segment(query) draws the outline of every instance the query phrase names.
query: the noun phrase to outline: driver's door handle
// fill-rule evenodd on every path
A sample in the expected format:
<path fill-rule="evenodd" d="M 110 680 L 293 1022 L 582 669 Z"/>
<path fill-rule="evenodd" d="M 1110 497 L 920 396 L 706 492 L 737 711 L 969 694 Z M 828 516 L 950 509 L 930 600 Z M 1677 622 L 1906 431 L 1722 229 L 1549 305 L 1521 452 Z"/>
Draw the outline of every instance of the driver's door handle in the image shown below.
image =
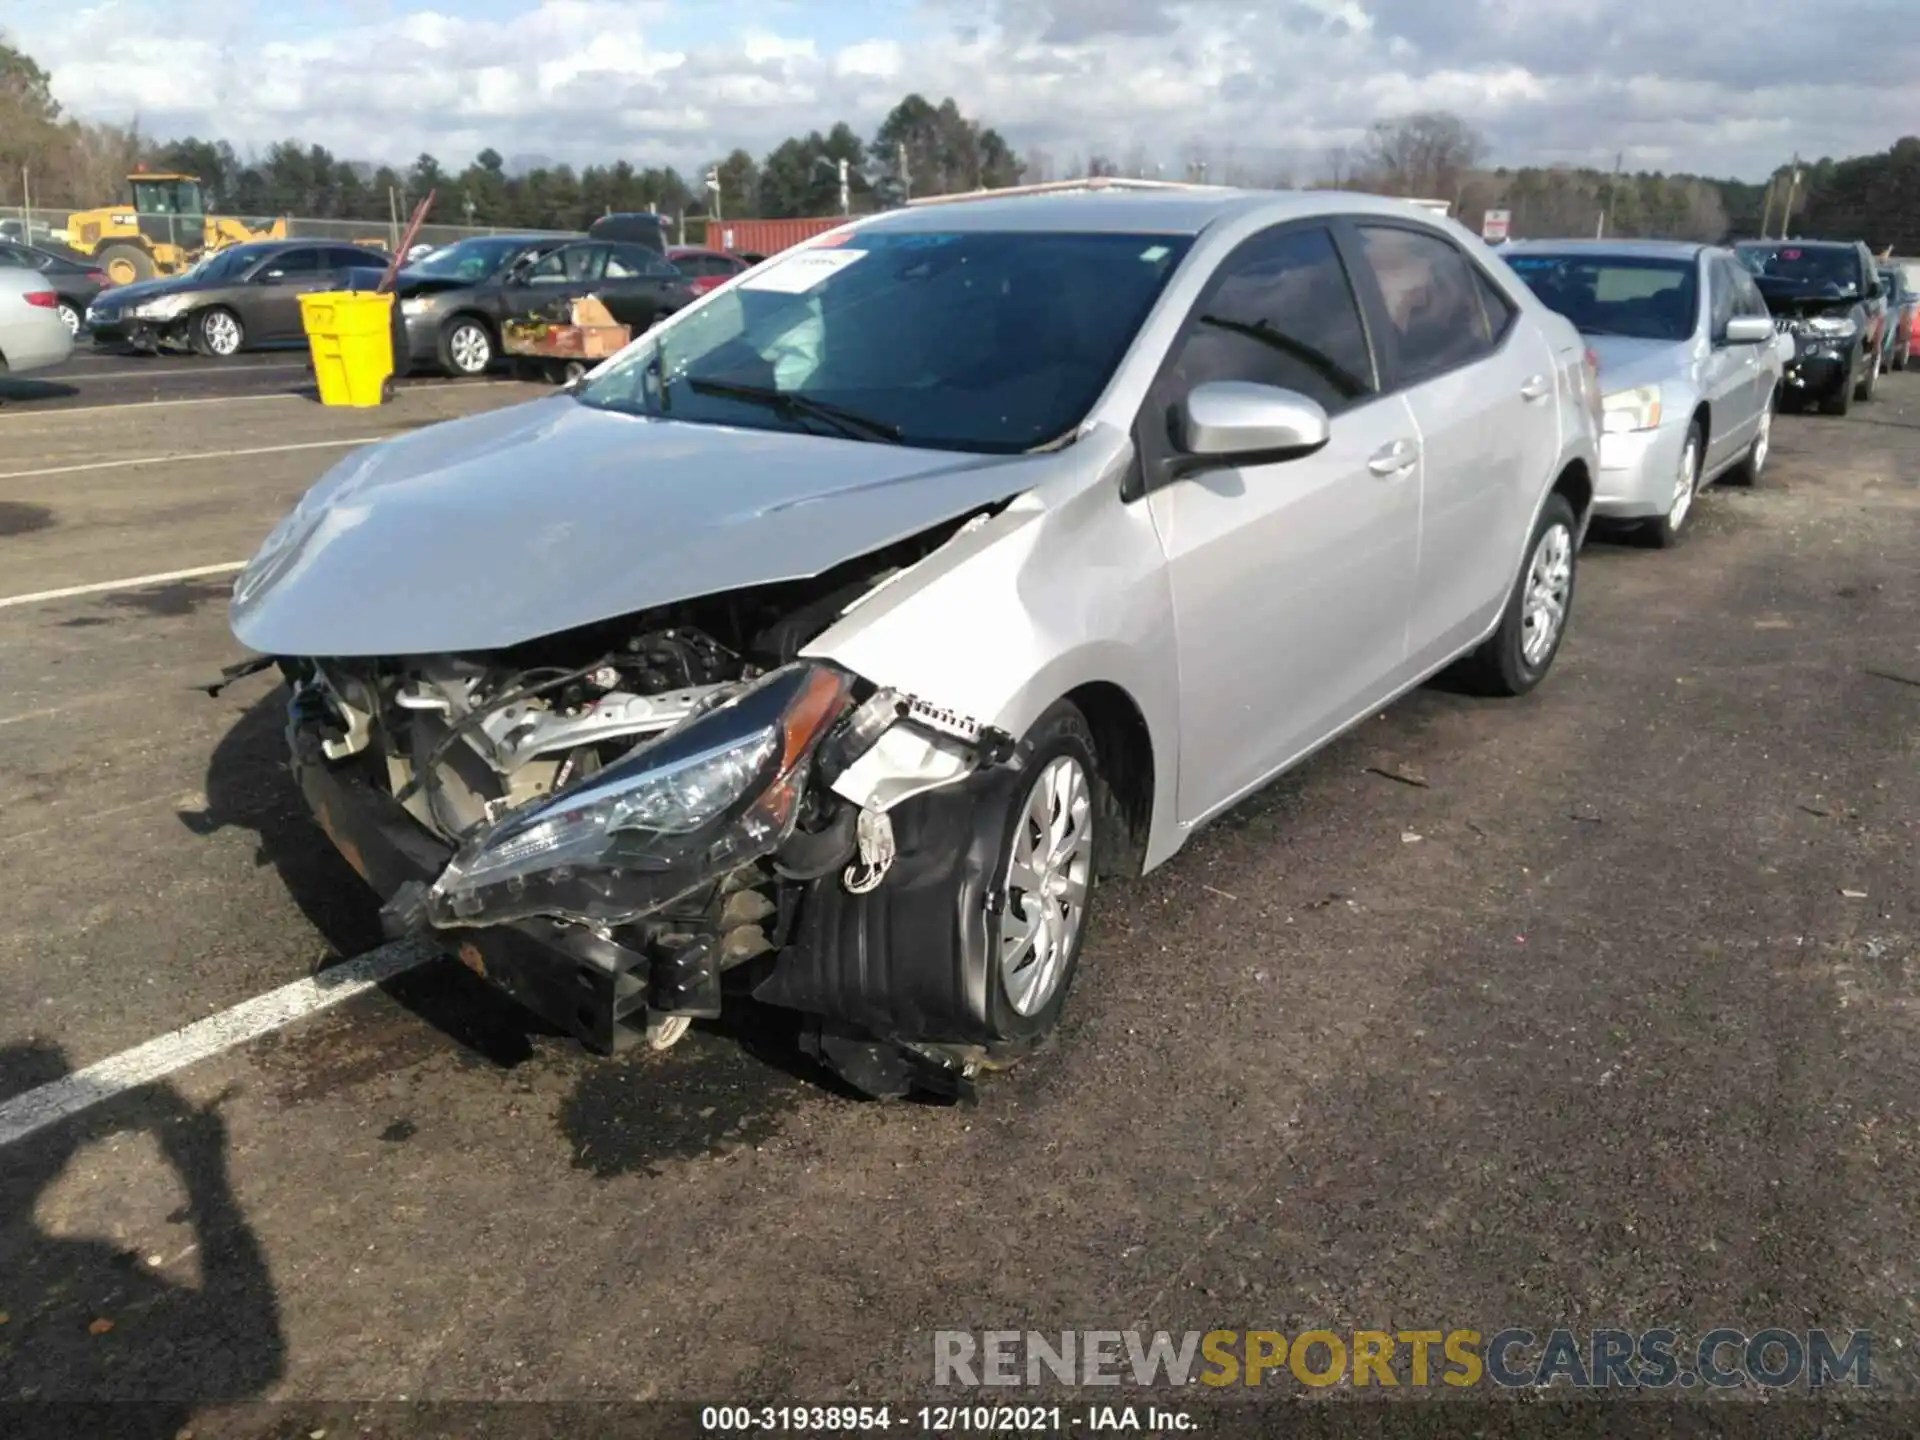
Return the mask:
<path fill-rule="evenodd" d="M 1530 402 L 1535 402 L 1546 398 L 1552 391 L 1552 383 L 1548 377 L 1536 375 L 1525 382 L 1520 392 L 1523 399 Z"/>
<path fill-rule="evenodd" d="M 1375 475 L 1385 477 L 1397 476 L 1411 470 L 1419 456 L 1419 447 L 1416 442 L 1403 438 L 1381 448 L 1368 460 L 1368 468 Z"/>

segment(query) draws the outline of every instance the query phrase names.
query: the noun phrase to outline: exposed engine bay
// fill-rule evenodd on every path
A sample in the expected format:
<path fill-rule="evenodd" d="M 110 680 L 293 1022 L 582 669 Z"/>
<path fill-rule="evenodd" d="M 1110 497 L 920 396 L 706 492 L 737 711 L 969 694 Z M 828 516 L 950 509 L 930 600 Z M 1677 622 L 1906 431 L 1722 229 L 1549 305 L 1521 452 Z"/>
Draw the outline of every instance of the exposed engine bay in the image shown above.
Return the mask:
<path fill-rule="evenodd" d="M 964 519 L 810 579 L 711 596 L 490 653 L 279 661 L 294 687 L 289 733 L 295 757 L 360 776 L 454 856 L 436 880 L 403 883 L 382 910 L 389 934 L 434 933 L 455 947 L 475 929 L 528 923 L 585 933 L 614 959 L 614 1019 L 661 1047 L 682 1035 L 689 1019 L 719 1015 L 723 982 L 802 1009 L 833 1009 L 812 999 L 831 979 L 773 975 L 775 957 L 793 946 L 805 902 L 837 889 L 836 906 L 875 889 L 896 856 L 890 808 L 1003 761 L 1013 750 L 1007 737 L 799 654 L 850 607 L 952 537 Z M 906 765 L 877 772 L 858 804 L 832 787 L 888 735 Z M 960 1073 L 964 1063 L 910 1046 L 919 1066 Z M 874 1056 L 862 1050 L 849 1063 L 871 1067 Z"/>

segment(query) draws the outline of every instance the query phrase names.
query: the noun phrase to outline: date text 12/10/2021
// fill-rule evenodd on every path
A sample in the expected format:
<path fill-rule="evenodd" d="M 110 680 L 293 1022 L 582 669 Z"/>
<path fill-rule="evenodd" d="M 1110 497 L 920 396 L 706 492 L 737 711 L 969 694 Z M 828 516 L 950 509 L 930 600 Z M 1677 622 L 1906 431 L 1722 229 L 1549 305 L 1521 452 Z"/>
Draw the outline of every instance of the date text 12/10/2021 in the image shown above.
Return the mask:
<path fill-rule="evenodd" d="M 707 1406 L 699 1412 L 702 1433 L 836 1433 L 881 1432 L 898 1429 L 930 1434 L 977 1433 L 1141 1432 L 1186 1433 L 1199 1428 L 1193 1416 L 1181 1409 L 1157 1405 L 1075 1405 L 1071 1406 L 948 1404 L 927 1406 Z"/>

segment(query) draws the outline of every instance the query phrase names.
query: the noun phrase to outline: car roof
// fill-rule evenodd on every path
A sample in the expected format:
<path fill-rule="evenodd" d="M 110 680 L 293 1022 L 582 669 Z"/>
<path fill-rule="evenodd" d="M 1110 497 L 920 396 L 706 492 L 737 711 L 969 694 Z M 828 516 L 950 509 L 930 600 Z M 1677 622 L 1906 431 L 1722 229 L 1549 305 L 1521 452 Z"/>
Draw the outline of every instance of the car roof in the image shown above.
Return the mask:
<path fill-rule="evenodd" d="M 1109 189 L 997 197 L 988 192 L 883 213 L 857 222 L 860 231 L 879 233 L 928 233 L 977 231 L 1197 235 L 1214 224 L 1253 215 L 1270 224 L 1338 213 L 1436 219 L 1432 212 L 1408 201 L 1344 191 L 1246 191 L 1208 186 L 1149 191 Z"/>
<path fill-rule="evenodd" d="M 1689 260 L 1714 247 L 1701 242 L 1639 239 L 1534 239 L 1513 241 L 1502 248 L 1502 253 L 1580 254 L 1601 257 Z"/>
<path fill-rule="evenodd" d="M 1776 247 L 1786 247 L 1798 249 L 1828 249 L 1854 251 L 1857 247 L 1856 242 L 1832 240 L 1804 240 L 1796 238 L 1782 239 L 1756 239 L 1738 241 L 1737 248 Z"/>

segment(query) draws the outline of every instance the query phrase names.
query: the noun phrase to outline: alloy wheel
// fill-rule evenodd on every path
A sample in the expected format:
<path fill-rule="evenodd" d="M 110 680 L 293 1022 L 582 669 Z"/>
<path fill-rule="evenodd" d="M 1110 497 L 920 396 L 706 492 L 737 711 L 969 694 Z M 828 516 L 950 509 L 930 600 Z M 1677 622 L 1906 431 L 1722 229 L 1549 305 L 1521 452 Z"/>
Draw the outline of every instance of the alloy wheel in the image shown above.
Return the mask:
<path fill-rule="evenodd" d="M 1751 454 L 1750 467 L 1751 473 L 1756 476 L 1761 472 L 1770 451 L 1770 436 L 1774 413 L 1774 407 L 1771 400 L 1759 418 L 1758 426 Z"/>
<path fill-rule="evenodd" d="M 1676 532 L 1681 528 L 1692 506 L 1697 487 L 1699 443 L 1697 431 L 1690 433 L 1683 450 L 1675 478 L 1674 489 L 1667 518 L 1669 528 Z"/>
<path fill-rule="evenodd" d="M 216 311 L 205 318 L 202 331 L 207 347 L 214 355 L 224 357 L 236 354 L 241 346 L 241 332 L 237 320 L 231 315 L 223 311 Z"/>
<path fill-rule="evenodd" d="M 1058 993 L 1085 918 L 1092 875 L 1094 828 L 1091 785 L 1086 771 L 1073 755 L 1060 755 L 1048 762 L 1036 777 L 1022 805 L 1016 825 L 1007 876 L 1005 909 L 1000 918 L 1000 976 L 1009 1003 L 1016 1012 L 1027 1017 L 1042 1012 Z"/>
<path fill-rule="evenodd" d="M 483 372 L 491 361 L 492 342 L 479 326 L 469 323 L 458 326 L 449 337 L 448 349 L 455 366 L 462 374 L 473 375 Z"/>
<path fill-rule="evenodd" d="M 81 328 L 81 315 L 70 305 L 63 302 L 58 305 L 58 314 L 71 335 L 78 335 Z"/>
<path fill-rule="evenodd" d="M 1542 533 L 1529 564 L 1522 619 L 1521 648 L 1528 667 L 1538 670 L 1552 654 L 1565 621 L 1571 591 L 1573 563 L 1572 534 L 1565 525 L 1555 523 Z"/>

